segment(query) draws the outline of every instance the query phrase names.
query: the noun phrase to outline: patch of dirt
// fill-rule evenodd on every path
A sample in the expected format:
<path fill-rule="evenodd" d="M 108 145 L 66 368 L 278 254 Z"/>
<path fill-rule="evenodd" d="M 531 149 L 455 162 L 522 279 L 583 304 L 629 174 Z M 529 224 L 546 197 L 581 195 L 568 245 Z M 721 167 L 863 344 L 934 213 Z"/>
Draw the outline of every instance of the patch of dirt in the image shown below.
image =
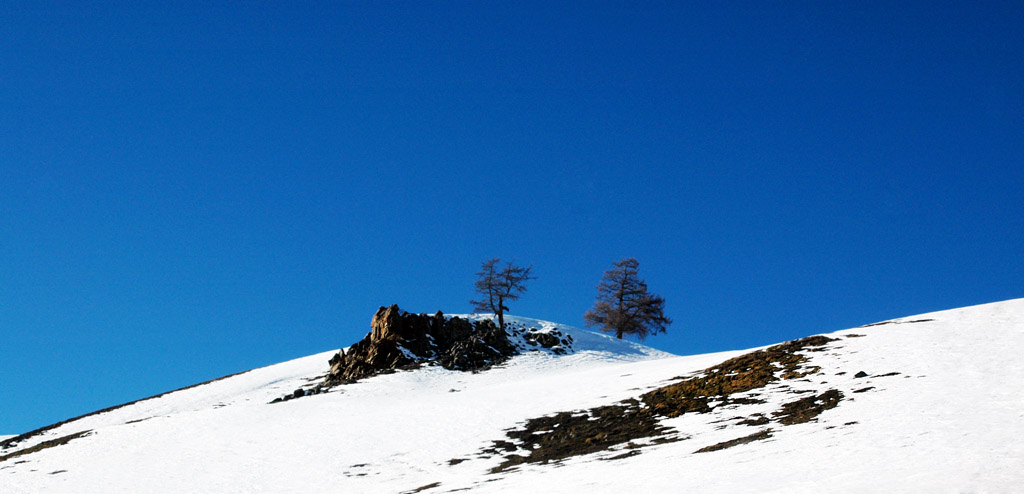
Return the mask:
<path fill-rule="evenodd" d="M 700 449 L 694 452 L 699 453 L 718 451 L 755 441 L 767 439 L 772 437 L 772 429 L 766 429 L 753 434 L 739 438 L 723 442 Z"/>
<path fill-rule="evenodd" d="M 38 452 L 50 448 L 64 445 L 73 440 L 90 435 L 93 430 L 87 430 L 42 442 L 33 446 L 5 455 L 0 455 L 0 462 L 13 458 Z"/>
<path fill-rule="evenodd" d="M 843 398 L 843 393 L 835 389 L 831 389 L 819 395 L 806 397 L 783 405 L 781 410 L 773 413 L 773 415 L 782 425 L 791 425 L 805 423 L 813 419 L 824 411 L 830 409 L 835 408 Z"/>

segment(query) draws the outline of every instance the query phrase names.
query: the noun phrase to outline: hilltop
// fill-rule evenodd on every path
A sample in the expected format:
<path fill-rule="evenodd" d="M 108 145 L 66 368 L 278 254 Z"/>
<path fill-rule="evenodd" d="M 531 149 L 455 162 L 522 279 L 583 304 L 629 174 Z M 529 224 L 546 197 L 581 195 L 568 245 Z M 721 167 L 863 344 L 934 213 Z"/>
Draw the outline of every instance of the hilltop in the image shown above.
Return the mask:
<path fill-rule="evenodd" d="M 477 492 L 677 491 L 693 485 L 706 492 L 764 491 L 813 492 L 1013 490 L 1024 482 L 1024 453 L 1015 439 L 1024 432 L 1024 365 L 1018 357 L 1024 346 L 1024 299 L 901 318 L 760 348 L 694 356 L 675 356 L 638 344 L 550 322 L 510 316 L 509 340 L 516 353 L 478 368 L 463 371 L 431 359 L 440 353 L 428 346 L 395 369 L 324 387 L 339 349 L 242 373 L 95 413 L 0 442 L 0 487 L 3 492 L 311 492 L 315 491 L 439 493 L 467 489 Z M 490 319 L 483 315 L 447 316 L 476 324 Z M 285 401 L 270 402 L 320 386 L 320 391 Z"/>

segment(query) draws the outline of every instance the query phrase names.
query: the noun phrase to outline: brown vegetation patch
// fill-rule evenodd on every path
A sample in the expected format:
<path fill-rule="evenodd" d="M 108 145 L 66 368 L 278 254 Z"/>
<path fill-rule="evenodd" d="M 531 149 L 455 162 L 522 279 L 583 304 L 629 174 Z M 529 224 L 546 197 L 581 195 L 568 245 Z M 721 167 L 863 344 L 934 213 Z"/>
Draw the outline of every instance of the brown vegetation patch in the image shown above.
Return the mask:
<path fill-rule="evenodd" d="M 807 361 L 807 357 L 796 352 L 809 347 L 819 347 L 836 340 L 823 336 L 814 336 L 785 343 L 742 355 L 705 370 L 703 375 L 686 379 L 680 382 L 657 389 L 641 396 L 641 400 L 658 414 L 673 418 L 688 412 L 704 413 L 710 411 L 709 400 L 718 397 L 727 397 L 732 394 L 746 392 L 779 380 L 776 374 L 781 374 L 781 379 L 796 379 L 812 373 L 819 372 L 821 368 L 802 369 L 800 365 Z"/>
<path fill-rule="evenodd" d="M 819 395 L 806 397 L 783 405 L 781 410 L 773 413 L 773 414 L 782 425 L 791 425 L 808 422 L 824 411 L 836 407 L 843 398 L 843 393 L 835 389 L 831 389 Z"/>
<path fill-rule="evenodd" d="M 484 452 L 516 452 L 522 450 L 526 454 L 508 454 L 500 465 L 492 469 L 492 473 L 503 471 L 523 463 L 547 463 L 575 456 L 599 452 L 616 445 L 640 438 L 657 437 L 663 442 L 671 442 L 679 439 L 667 437 L 671 430 L 661 424 L 650 410 L 641 408 L 638 400 L 627 400 L 618 404 L 598 407 L 584 412 L 562 412 L 555 415 L 531 419 L 521 428 L 506 432 L 507 436 L 517 443 L 506 441 L 493 441 L 494 447 Z"/>
<path fill-rule="evenodd" d="M 734 394 L 755 390 L 780 379 L 796 379 L 820 371 L 819 367 L 803 368 L 808 358 L 796 352 L 822 346 L 836 340 L 823 336 L 813 336 L 756 351 L 728 360 L 697 375 L 643 394 L 637 398 L 584 411 L 568 412 L 528 420 L 522 427 L 505 432 L 509 440 L 493 441 L 491 447 L 481 452 L 486 455 L 503 455 L 506 459 L 491 472 L 504 471 L 523 463 L 547 463 L 606 450 L 637 439 L 652 438 L 654 444 L 684 440 L 676 431 L 660 424 L 660 419 L 675 417 L 688 413 L 707 413 L 720 406 L 764 403 L 752 397 L 730 397 Z M 747 425 L 767 424 L 768 418 L 755 416 L 740 423 Z M 803 409 L 795 406 L 793 414 Z M 756 436 L 749 441 L 765 438 Z"/>
<path fill-rule="evenodd" d="M 697 450 L 695 453 L 711 452 L 725 449 L 759 440 L 763 440 L 772 437 L 772 429 L 766 429 L 753 434 L 732 440 L 726 441 Z"/>

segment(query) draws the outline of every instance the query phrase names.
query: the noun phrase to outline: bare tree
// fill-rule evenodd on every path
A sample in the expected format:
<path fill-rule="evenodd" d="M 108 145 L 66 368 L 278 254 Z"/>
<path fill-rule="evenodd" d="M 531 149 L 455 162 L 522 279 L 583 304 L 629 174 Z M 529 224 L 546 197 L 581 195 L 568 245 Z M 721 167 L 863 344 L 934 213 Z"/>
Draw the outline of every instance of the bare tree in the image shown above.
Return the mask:
<path fill-rule="evenodd" d="M 471 303 L 476 311 L 492 312 L 497 315 L 499 328 L 504 329 L 504 313 L 510 309 L 504 304 L 510 300 L 517 300 L 526 290 L 526 281 L 535 278 L 529 274 L 533 266 L 522 267 L 506 261 L 502 266 L 500 258 L 493 258 L 482 263 L 481 270 L 477 274 L 478 278 L 475 284 L 475 291 L 482 296 L 480 300 L 472 300 Z"/>
<path fill-rule="evenodd" d="M 593 308 L 584 314 L 585 323 L 588 327 L 598 326 L 601 331 L 614 332 L 616 337 L 622 339 L 625 334 L 635 335 L 642 341 L 646 336 L 665 332 L 667 327 L 672 321 L 663 315 L 664 299 L 657 295 L 649 294 L 646 283 L 638 277 L 638 261 L 632 257 L 613 263 L 614 268 L 605 272 L 602 280 L 598 286 L 598 297 Z"/>

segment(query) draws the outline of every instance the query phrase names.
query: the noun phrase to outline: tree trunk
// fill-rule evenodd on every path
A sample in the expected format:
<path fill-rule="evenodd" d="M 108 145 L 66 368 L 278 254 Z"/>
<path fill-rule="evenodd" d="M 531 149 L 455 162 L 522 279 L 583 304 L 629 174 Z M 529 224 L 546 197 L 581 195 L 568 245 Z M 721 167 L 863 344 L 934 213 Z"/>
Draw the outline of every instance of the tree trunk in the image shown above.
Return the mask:
<path fill-rule="evenodd" d="M 620 329 L 616 331 L 616 338 L 618 339 L 622 339 L 623 337 L 623 331 Z"/>

